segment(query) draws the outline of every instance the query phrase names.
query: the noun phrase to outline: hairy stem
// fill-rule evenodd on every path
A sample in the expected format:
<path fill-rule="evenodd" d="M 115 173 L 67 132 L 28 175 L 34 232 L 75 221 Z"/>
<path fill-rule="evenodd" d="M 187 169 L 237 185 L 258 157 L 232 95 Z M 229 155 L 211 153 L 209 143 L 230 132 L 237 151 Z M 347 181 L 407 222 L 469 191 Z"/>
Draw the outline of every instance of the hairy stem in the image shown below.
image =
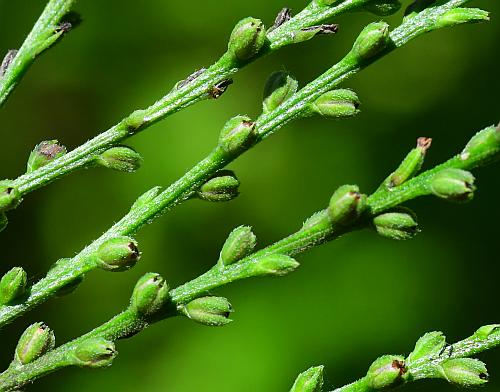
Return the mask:
<path fill-rule="evenodd" d="M 360 218 L 346 225 L 335 224 L 331 220 L 328 209 L 319 211 L 306 221 L 300 230 L 277 242 L 247 256 L 233 264 L 223 265 L 218 264 L 202 275 L 170 291 L 168 308 L 157 315 L 153 314 L 146 317 L 129 308 L 89 333 L 61 346 L 35 361 L 25 365 L 20 369 L 8 369 L 0 375 L 0 391 L 6 391 L 18 388 L 52 371 L 72 365 L 71 361 L 63 359 L 70 357 L 72 352 L 80 342 L 93 338 L 102 338 L 112 341 L 134 335 L 153 323 L 177 314 L 176 309 L 192 300 L 227 284 L 244 279 L 264 275 L 281 273 L 262 269 L 262 262 L 271 255 L 295 255 L 357 229 L 370 227 L 370 223 L 375 216 L 407 201 L 431 193 L 430 185 L 436 175 L 444 169 L 472 169 L 485 162 L 484 151 L 488 150 L 489 162 L 492 155 L 498 155 L 500 148 L 499 130 L 490 126 L 481 132 L 497 135 L 495 141 L 484 148 L 480 154 L 465 156 L 461 154 L 432 169 L 428 170 L 400 185 L 393 188 L 382 197 L 380 188 L 367 199 L 367 213 Z M 500 343 L 500 333 L 491 334 L 487 336 L 477 335 L 457 343 L 444 356 L 424 357 L 409 362 L 407 367 L 409 374 L 405 380 L 414 380 L 431 377 L 436 372 L 429 368 L 430 360 L 434 367 L 451 358 L 467 357 L 496 346 Z M 366 377 L 335 391 L 371 391 L 368 379 Z"/>
<path fill-rule="evenodd" d="M 403 384 L 424 379 L 429 379 L 442 378 L 459 386 L 468 386 L 466 385 L 460 385 L 460 380 L 450 380 L 438 370 L 443 364 L 452 359 L 465 358 L 471 357 L 488 350 L 498 347 L 500 344 L 500 331 L 496 328 L 487 336 L 481 336 L 476 333 L 469 337 L 446 347 L 442 352 L 430 355 L 426 355 L 416 361 L 405 364 L 405 372 L 403 378 L 392 385 L 387 386 L 384 390 L 395 389 L 399 387 Z M 350 384 L 335 389 L 331 392 L 368 392 L 376 390 L 370 384 L 369 376 L 368 375 Z"/>
<path fill-rule="evenodd" d="M 219 145 L 204 159 L 197 164 L 181 178 L 153 199 L 139 208 L 134 208 L 100 237 L 74 257 L 65 267 L 49 273 L 32 287 L 28 298 L 19 304 L 0 307 L 0 326 L 5 325 L 56 294 L 62 288 L 92 270 L 99 267 L 94 253 L 103 242 L 118 235 L 129 235 L 135 233 L 138 229 L 177 204 L 191 197 L 201 184 L 216 172 L 243 153 L 243 150 L 231 155 L 223 154 Z M 346 57 L 318 78 L 293 95 L 274 110 L 260 117 L 256 122 L 257 139 L 254 144 L 259 142 L 295 118 L 300 116 L 307 104 L 313 102 L 324 92 L 332 89 L 367 65 L 360 66 L 350 53 Z M 468 0 L 452 0 L 443 5 L 425 10 L 393 31 L 390 36 L 394 44 L 377 56 L 377 58 L 406 43 L 419 35 L 415 32 L 425 33 L 433 27 L 437 18 L 452 7 L 466 2 Z M 399 196 L 401 200 L 412 195 L 410 190 L 407 196 Z M 384 198 L 381 203 L 385 203 L 393 198 Z M 392 197 L 401 193 L 396 191 Z M 99 136 L 104 138 L 106 133 Z M 375 210 L 380 207 L 374 205 Z"/>
<path fill-rule="evenodd" d="M 241 68 L 250 62 L 262 56 L 273 52 L 286 45 L 291 44 L 296 33 L 302 29 L 321 23 L 327 19 L 361 7 L 372 0 L 346 0 L 334 7 L 318 6 L 313 2 L 300 13 L 287 22 L 267 33 L 267 45 L 253 58 L 244 62 L 236 61 L 226 53 L 215 63 L 188 82 L 174 87 L 171 91 L 148 108 L 135 111 L 116 125 L 67 154 L 36 170 L 18 177 L 12 185 L 19 189 L 20 195 L 25 195 L 57 179 L 78 169 L 85 167 L 100 153 L 164 118 L 201 100 L 209 98 L 214 87 L 219 83 L 230 78 Z"/>
<path fill-rule="evenodd" d="M 36 23 L 17 53 L 11 51 L 8 55 L 15 55 L 10 63 L 5 65 L 5 69 L 0 70 L 3 74 L 0 73 L 0 107 L 4 104 L 10 94 L 14 89 L 35 59 L 39 55 L 55 43 L 66 31 L 70 27 L 60 26 L 61 19 L 69 12 L 75 0 L 50 0 Z"/>

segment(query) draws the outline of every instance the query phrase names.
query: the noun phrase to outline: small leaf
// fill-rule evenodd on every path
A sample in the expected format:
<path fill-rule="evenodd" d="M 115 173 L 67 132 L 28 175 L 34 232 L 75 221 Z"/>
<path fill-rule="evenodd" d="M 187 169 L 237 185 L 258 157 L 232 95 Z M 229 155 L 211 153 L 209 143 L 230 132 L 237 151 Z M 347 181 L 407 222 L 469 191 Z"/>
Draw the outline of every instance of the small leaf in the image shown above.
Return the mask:
<path fill-rule="evenodd" d="M 417 341 L 414 349 L 408 358 L 408 364 L 424 357 L 431 357 L 437 356 L 446 345 L 446 339 L 442 332 L 435 331 L 427 333 L 420 338 Z"/>
<path fill-rule="evenodd" d="M 299 375 L 296 380 L 290 391 L 291 392 L 321 392 L 323 385 L 323 378 L 324 366 L 318 366 L 316 367 L 312 367 L 307 370 Z"/>
<path fill-rule="evenodd" d="M 487 339 L 491 334 L 496 333 L 500 330 L 500 324 L 490 324 L 492 325 L 487 325 L 479 328 L 475 333 L 473 336 L 478 339 L 483 340 Z"/>

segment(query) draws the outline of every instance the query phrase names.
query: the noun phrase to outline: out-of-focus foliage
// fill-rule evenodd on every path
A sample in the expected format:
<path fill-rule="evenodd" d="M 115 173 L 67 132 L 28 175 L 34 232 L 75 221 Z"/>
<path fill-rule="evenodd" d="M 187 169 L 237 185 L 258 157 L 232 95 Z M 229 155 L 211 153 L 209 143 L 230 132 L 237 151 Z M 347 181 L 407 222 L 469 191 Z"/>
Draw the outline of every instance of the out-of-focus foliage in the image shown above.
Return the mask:
<path fill-rule="evenodd" d="M 120 354 L 110 370 L 91 372 L 73 368 L 42 379 L 30 391 L 67 390 L 75 392 L 112 388 L 123 392 L 148 391 L 287 391 L 297 373 L 317 363 L 326 365 L 326 386 L 342 385 L 362 375 L 376 356 L 389 352 L 407 354 L 416 338 L 429 329 L 445 330 L 451 341 L 470 334 L 478 326 L 500 320 L 497 298 L 497 262 L 499 167 L 494 165 L 477 172 L 479 190 L 473 203 L 452 206 L 432 197 L 412 202 L 424 231 L 410 242 L 391 242 L 369 232 L 355 233 L 300 256 L 302 267 L 287 278 L 244 281 L 220 291 L 235 305 L 234 323 L 224 328 L 207 328 L 181 318 L 167 321 L 117 345 Z M 359 74 L 345 86 L 355 89 L 363 103 L 361 116 L 336 122 L 313 118 L 296 121 L 231 165 L 241 181 L 241 195 L 231 203 L 209 204 L 196 200 L 185 203 L 138 234 L 144 258 L 126 274 L 92 273 L 73 295 L 51 301 L 2 331 L 0 361 L 7 367 L 18 336 L 30 322 L 43 320 L 54 329 L 59 343 L 77 336 L 106 320 L 126 305 L 135 281 L 146 271 L 160 272 L 173 287 L 203 272 L 216 262 L 226 235 L 239 224 L 252 225 L 262 244 L 269 243 L 298 228 L 304 218 L 326 205 L 333 190 L 343 183 L 357 183 L 364 192 L 372 192 L 422 135 L 435 138 L 427 159 L 429 165 L 444 160 L 461 148 L 472 133 L 500 119 L 499 76 L 500 3 L 483 0 L 476 3 L 492 11 L 492 23 L 460 27 L 423 37 Z M 184 76 L 216 59 L 223 51 L 234 23 L 250 14 L 271 23 L 283 5 L 299 11 L 306 1 L 253 0 L 244 2 L 144 0 L 140 1 L 80 1 L 77 6 L 85 21 L 36 62 L 0 113 L 1 177 L 17 177 L 25 168 L 29 152 L 41 140 L 57 139 L 72 149 L 122 118 L 134 109 L 149 105 Z M 200 103 L 159 123 L 130 140 L 132 145 L 146 158 L 142 168 L 134 175 L 95 169 L 77 173 L 29 195 L 21 207 L 11 213 L 9 227 L 1 234 L 1 273 L 19 264 L 25 267 L 30 277 L 41 277 L 54 260 L 72 255 L 119 218 L 138 195 L 154 185 L 168 185 L 214 147 L 221 125 L 234 114 L 258 115 L 265 78 L 273 71 L 286 68 L 304 84 L 342 57 L 363 25 L 377 17 L 358 13 L 339 18 L 340 32 L 285 49 L 244 69 L 221 100 Z M 0 1 L 0 50 L 18 47 L 45 4 L 40 0 Z M 500 388 L 500 353 L 493 351 L 486 358 L 493 376 L 488 391 Z M 449 385 L 425 383 L 405 387 L 409 391 L 453 390 Z M 401 13 L 388 19 L 396 25 Z"/>

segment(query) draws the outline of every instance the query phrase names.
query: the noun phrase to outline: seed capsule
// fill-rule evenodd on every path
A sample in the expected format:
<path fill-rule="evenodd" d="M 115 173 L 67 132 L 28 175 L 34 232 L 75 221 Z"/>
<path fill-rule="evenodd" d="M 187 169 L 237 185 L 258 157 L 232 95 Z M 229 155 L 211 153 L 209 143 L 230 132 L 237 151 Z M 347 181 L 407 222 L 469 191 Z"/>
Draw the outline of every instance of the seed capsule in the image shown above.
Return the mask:
<path fill-rule="evenodd" d="M 240 260 L 251 253 L 255 247 L 256 243 L 256 237 L 249 226 L 239 226 L 231 232 L 226 240 L 220 253 L 220 262 L 224 265 L 230 265 Z"/>
<path fill-rule="evenodd" d="M 375 360 L 369 369 L 366 376 L 369 387 L 375 390 L 380 390 L 398 385 L 402 381 L 402 377 L 406 372 L 404 358 L 400 356 L 386 355 Z"/>
<path fill-rule="evenodd" d="M 280 254 L 270 254 L 261 258 L 253 265 L 252 269 L 254 273 L 254 276 L 266 275 L 279 276 L 284 276 L 294 271 L 298 268 L 300 264 L 294 259 L 286 255 Z"/>
<path fill-rule="evenodd" d="M 361 63 L 366 62 L 373 59 L 387 47 L 389 40 L 389 25 L 385 22 L 373 22 L 364 28 L 356 40 L 350 53 Z"/>
<path fill-rule="evenodd" d="M 317 367 L 313 367 L 300 374 L 297 378 L 295 382 L 290 391 L 291 392 L 321 392 L 323 385 L 323 375 L 324 369 L 322 365 Z"/>
<path fill-rule="evenodd" d="M 474 183 L 475 179 L 471 172 L 458 169 L 451 168 L 449 169 L 444 169 L 440 171 L 432 178 L 430 187 L 433 194 L 449 201 L 461 203 L 472 200 L 475 189 Z"/>
<path fill-rule="evenodd" d="M 118 355 L 114 343 L 102 338 L 91 338 L 80 343 L 75 349 L 72 357 L 74 365 L 81 367 L 93 368 L 97 368 L 111 366 L 113 359 Z"/>
<path fill-rule="evenodd" d="M 360 102 L 358 96 L 352 90 L 346 89 L 339 89 L 337 90 L 333 90 L 326 93 L 321 96 L 314 102 L 308 106 L 306 110 L 308 115 L 318 114 L 325 117 L 334 118 L 346 118 L 351 117 L 359 113 L 358 106 L 359 108 Z"/>
<path fill-rule="evenodd" d="M 373 219 L 374 226 L 378 234 L 384 237 L 395 240 L 406 240 L 414 237 L 419 232 L 415 214 L 409 209 L 400 207 L 391 211 L 380 214 Z"/>
<path fill-rule="evenodd" d="M 437 18 L 436 23 L 434 27 L 437 28 L 452 27 L 460 24 L 471 23 L 477 23 L 485 21 L 489 21 L 489 12 L 476 8 L 453 8 L 446 12 L 442 15 Z"/>
<path fill-rule="evenodd" d="M 123 236 L 109 239 L 99 246 L 97 253 L 97 256 L 99 260 L 101 268 L 111 271 L 124 271 L 134 266 L 140 257 L 140 252 L 134 239 Z"/>
<path fill-rule="evenodd" d="M 0 281 L 0 305 L 5 305 L 11 303 L 16 299 L 22 296 L 26 291 L 27 279 L 27 275 L 23 268 L 19 267 L 14 267 L 4 275 Z"/>
<path fill-rule="evenodd" d="M 229 317 L 230 313 L 233 312 L 233 308 L 226 298 L 220 297 L 213 297 L 209 296 L 195 299 L 185 305 L 183 305 L 178 309 L 189 318 L 199 323 L 210 326 L 224 326 L 232 321 Z"/>
<path fill-rule="evenodd" d="M 143 161 L 142 156 L 132 148 L 125 146 L 116 146 L 118 147 L 113 147 L 105 151 L 96 158 L 96 163 L 101 166 L 115 170 L 125 172 L 133 172 L 139 169 Z"/>
<path fill-rule="evenodd" d="M 240 153 L 248 148 L 252 145 L 256 138 L 255 127 L 255 123 L 251 121 L 249 117 L 240 115 L 233 118 L 226 122 L 226 123 L 222 129 L 219 138 L 219 146 L 227 155 L 232 156 Z"/>
<path fill-rule="evenodd" d="M 153 273 L 147 273 L 140 278 L 135 287 L 131 299 L 130 308 L 135 310 L 138 313 L 145 316 L 150 316 L 160 311 L 169 300 L 169 288 L 164 279 L 159 274 Z"/>
<path fill-rule="evenodd" d="M 239 192 L 239 186 L 240 184 L 234 172 L 227 170 L 221 170 L 201 186 L 197 193 L 198 197 L 204 200 L 214 202 L 222 202 L 231 200 L 238 196 Z"/>
<path fill-rule="evenodd" d="M 482 130 L 472 137 L 460 155 L 461 160 L 467 163 L 471 167 L 484 165 L 495 161 L 500 158 L 500 128 L 492 126 Z"/>
<path fill-rule="evenodd" d="M 351 223 L 360 217 L 366 208 L 366 195 L 361 194 L 358 187 L 355 185 L 345 185 L 338 188 L 331 197 L 328 209 L 328 212 L 332 223 L 335 224 L 345 225 Z"/>
<path fill-rule="evenodd" d="M 261 50 L 265 43 L 266 35 L 264 25 L 261 20 L 252 17 L 248 17 L 237 23 L 231 34 L 228 45 L 228 52 L 232 54 L 234 58 L 240 61 L 246 61 L 252 58 Z"/>
<path fill-rule="evenodd" d="M 263 109 L 263 113 L 267 113 L 275 109 L 294 94 L 298 88 L 298 83 L 295 78 L 286 72 L 283 71 L 273 72 L 266 82 L 264 89 Z"/>
<path fill-rule="evenodd" d="M 421 168 L 427 151 L 430 147 L 433 140 L 429 138 L 422 137 L 417 139 L 417 147 L 411 150 L 397 169 L 391 174 L 386 182 L 387 186 L 391 188 L 398 186 L 414 176 Z"/>
<path fill-rule="evenodd" d="M 54 348 L 55 344 L 55 336 L 53 331 L 48 326 L 43 323 L 35 323 L 28 327 L 20 338 L 15 351 L 15 361 L 23 365 L 32 362 Z"/>
<path fill-rule="evenodd" d="M 449 382 L 461 387 L 473 387 L 482 385 L 487 383 L 489 376 L 485 364 L 479 360 L 471 358 L 458 358 L 454 359 L 445 360 L 441 365 L 443 377 Z"/>

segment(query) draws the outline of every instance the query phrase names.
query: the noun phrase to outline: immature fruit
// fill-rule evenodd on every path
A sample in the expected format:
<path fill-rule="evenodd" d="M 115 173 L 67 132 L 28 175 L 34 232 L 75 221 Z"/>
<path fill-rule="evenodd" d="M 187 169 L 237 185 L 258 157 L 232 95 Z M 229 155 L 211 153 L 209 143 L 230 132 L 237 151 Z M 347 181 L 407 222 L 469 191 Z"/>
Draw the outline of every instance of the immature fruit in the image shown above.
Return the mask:
<path fill-rule="evenodd" d="M 125 146 L 116 146 L 118 147 L 113 147 L 105 151 L 97 157 L 96 161 L 98 165 L 115 170 L 125 172 L 133 172 L 139 169 L 142 163 L 143 159 L 141 155 L 133 149 L 129 147 Z"/>
<path fill-rule="evenodd" d="M 233 308 L 226 298 L 209 296 L 195 299 L 187 304 L 180 307 L 180 311 L 189 318 L 199 323 L 210 326 L 224 326 L 232 321 L 229 317 L 230 313 L 233 312 Z"/>
<path fill-rule="evenodd" d="M 350 53 L 360 62 L 365 62 L 373 59 L 387 47 L 389 40 L 389 25 L 385 22 L 373 22 L 364 28 L 356 40 Z"/>
<path fill-rule="evenodd" d="M 107 239 L 98 249 L 97 254 L 101 268 L 111 271 L 124 271 L 134 266 L 141 256 L 135 240 L 129 237 L 123 236 Z"/>
<path fill-rule="evenodd" d="M 131 299 L 130 308 L 142 315 L 149 316 L 154 314 L 161 310 L 162 308 L 167 302 L 169 298 L 169 288 L 163 277 L 155 273 L 147 273 L 140 278 L 135 287 Z"/>
<path fill-rule="evenodd" d="M 355 185 L 343 185 L 336 190 L 332 196 L 329 203 L 328 212 L 332 223 L 343 225 L 351 223 L 358 219 L 364 211 L 366 207 L 366 195 L 361 194 L 358 187 Z"/>
<path fill-rule="evenodd" d="M 300 264 L 296 260 L 289 256 L 275 253 L 264 256 L 257 261 L 253 266 L 254 275 L 257 276 L 263 275 L 280 276 L 284 276 L 294 271 L 298 268 Z"/>
<path fill-rule="evenodd" d="M 435 28 L 452 27 L 460 24 L 471 23 L 476 23 L 490 20 L 489 19 L 489 12 L 476 8 L 472 8 L 468 7 L 466 8 L 457 8 L 451 9 L 438 17 L 436 23 Z"/>
<path fill-rule="evenodd" d="M 228 52 L 232 54 L 237 60 L 244 61 L 248 60 L 255 56 L 260 51 L 264 45 L 266 37 L 265 29 L 262 21 L 256 18 L 248 17 L 237 23 L 231 34 L 228 45 Z"/>
<path fill-rule="evenodd" d="M 14 267 L 3 276 L 0 281 L 0 305 L 5 305 L 11 303 L 16 299 L 22 296 L 26 291 L 27 279 L 27 275 L 23 268 L 19 267 Z"/>
<path fill-rule="evenodd" d="M 386 185 L 390 188 L 398 186 L 415 176 L 415 174 L 421 169 L 427 150 L 431 147 L 432 139 L 424 137 L 420 137 L 417 141 L 417 146 L 409 152 L 398 168 L 390 175 Z"/>
<path fill-rule="evenodd" d="M 307 111 L 308 115 L 316 114 L 330 118 L 346 118 L 351 117 L 359 113 L 358 108 L 360 104 L 360 100 L 354 91 L 347 89 L 338 89 L 336 90 L 332 90 L 322 95 L 315 101 L 308 106 Z"/>
<path fill-rule="evenodd" d="M 366 376 L 369 387 L 375 390 L 381 390 L 387 388 L 393 387 L 399 384 L 406 370 L 405 365 L 404 358 L 400 356 L 386 355 L 375 360 L 369 369 Z"/>
<path fill-rule="evenodd" d="M 35 323 L 28 327 L 20 338 L 15 351 L 15 361 L 21 364 L 26 364 L 32 362 L 54 348 L 55 344 L 55 337 L 53 331 L 48 326 L 43 323 Z"/>
<path fill-rule="evenodd" d="M 471 358 L 458 358 L 454 359 L 445 360 L 441 365 L 443 375 L 446 380 L 461 387 L 474 387 L 482 385 L 488 382 L 489 376 L 485 364 L 479 360 Z"/>
<path fill-rule="evenodd" d="M 116 352 L 114 343 L 102 338 L 91 338 L 80 343 L 75 349 L 73 353 L 73 362 L 76 366 L 92 368 L 97 368 L 110 366 L 118 353 Z"/>
<path fill-rule="evenodd" d="M 323 385 L 323 373 L 324 369 L 322 365 L 317 367 L 313 367 L 300 374 L 297 378 L 295 382 L 290 391 L 291 392 L 321 392 Z"/>
<path fill-rule="evenodd" d="M 474 164 L 483 165 L 493 162 L 499 159 L 500 155 L 500 127 L 490 126 L 480 131 L 471 138 L 460 155 L 461 160 L 466 162 L 470 165 Z"/>
<path fill-rule="evenodd" d="M 474 183 L 475 179 L 471 172 L 453 168 L 448 169 L 444 169 L 439 172 L 432 178 L 430 186 L 432 193 L 437 196 L 449 201 L 461 203 L 470 201 L 473 198 L 475 189 Z"/>
<path fill-rule="evenodd" d="M 232 118 L 226 122 L 221 131 L 219 137 L 219 146 L 227 155 L 232 156 L 240 153 L 250 147 L 255 140 L 256 135 L 255 130 L 255 124 L 249 117 L 240 115 Z"/>
<path fill-rule="evenodd" d="M 230 265 L 240 260 L 252 252 L 256 244 L 256 237 L 249 226 L 239 226 L 231 232 L 226 240 L 220 253 L 220 260 L 223 265 Z"/>
<path fill-rule="evenodd" d="M 229 201 L 238 196 L 240 183 L 235 174 L 229 170 L 220 170 L 202 185 L 197 192 L 198 197 L 203 200 L 213 202 L 220 202 Z"/>
<path fill-rule="evenodd" d="M 411 210 L 401 207 L 376 216 L 373 220 L 374 226 L 378 234 L 384 237 L 395 240 L 405 240 L 413 238 L 419 231 L 415 215 Z"/>
<path fill-rule="evenodd" d="M 296 79 L 288 73 L 283 71 L 273 72 L 267 80 L 264 89 L 263 112 L 267 113 L 275 109 L 294 94 L 298 88 L 298 83 Z"/>

